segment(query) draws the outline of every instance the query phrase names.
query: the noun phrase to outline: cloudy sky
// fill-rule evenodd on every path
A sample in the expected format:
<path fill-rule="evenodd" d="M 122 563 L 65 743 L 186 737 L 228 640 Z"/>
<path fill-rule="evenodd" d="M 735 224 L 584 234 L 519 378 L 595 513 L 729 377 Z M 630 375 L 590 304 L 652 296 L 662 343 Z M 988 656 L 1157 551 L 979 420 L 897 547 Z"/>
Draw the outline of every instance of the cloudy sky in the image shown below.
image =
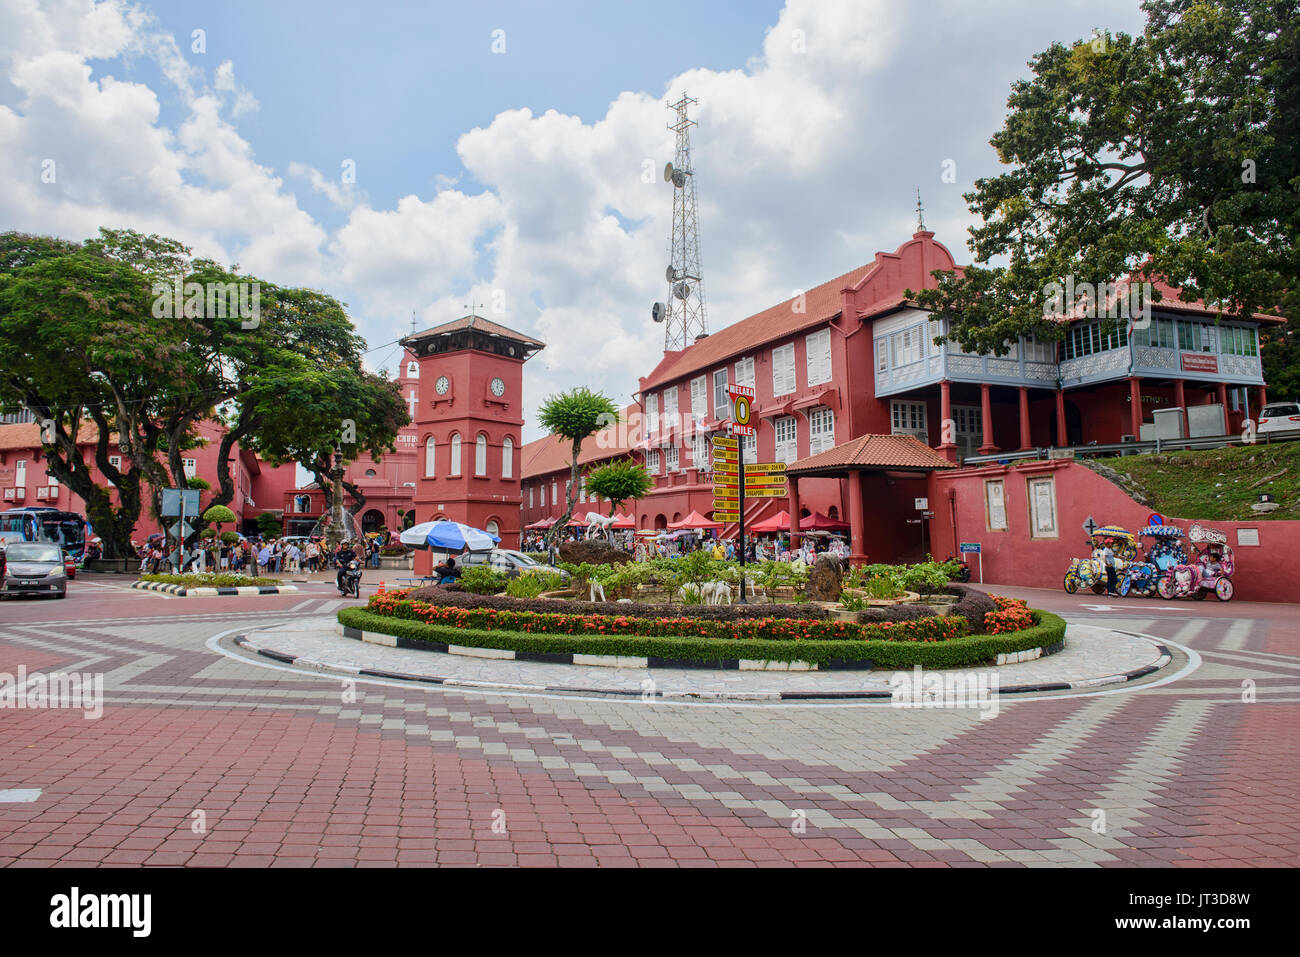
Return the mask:
<path fill-rule="evenodd" d="M 413 311 L 421 329 L 460 316 L 466 303 L 483 303 L 482 314 L 545 340 L 549 347 L 525 366 L 526 415 L 550 393 L 584 383 L 625 401 L 662 352 L 662 328 L 649 321 L 650 304 L 665 297 L 672 191 L 658 173 L 674 153 L 666 103 L 684 90 L 700 100 L 694 137 L 708 321 L 712 331 L 895 248 L 915 230 L 915 190 L 921 189 L 927 224 L 963 263 L 969 214 L 960 194 L 998 165 L 987 139 L 1000 127 L 1009 88 L 1035 51 L 1106 29 L 1137 32 L 1144 21 L 1136 0 L 822 0 L 622 3 L 267 0 L 0 0 L 0 227 L 84 239 L 106 225 L 163 233 L 277 283 L 319 287 L 344 301 L 372 348 L 372 366 L 395 368 L 394 340 L 409 330 Z"/>

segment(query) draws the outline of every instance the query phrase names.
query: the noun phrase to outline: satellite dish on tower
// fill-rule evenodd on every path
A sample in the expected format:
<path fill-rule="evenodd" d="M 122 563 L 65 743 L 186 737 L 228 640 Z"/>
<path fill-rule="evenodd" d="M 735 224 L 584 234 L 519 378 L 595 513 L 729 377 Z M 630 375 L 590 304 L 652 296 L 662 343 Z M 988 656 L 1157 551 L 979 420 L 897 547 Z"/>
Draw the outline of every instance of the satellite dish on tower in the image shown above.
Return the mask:
<path fill-rule="evenodd" d="M 674 168 L 673 164 L 670 162 L 666 164 L 664 171 L 664 178 L 666 182 L 671 182 L 674 186 L 679 188 L 685 185 L 686 179 L 686 173 L 681 170 Z"/>
<path fill-rule="evenodd" d="M 673 288 L 673 293 L 675 297 L 681 300 L 685 300 L 689 298 L 691 290 L 689 284 L 682 282 L 677 282 Z"/>
<path fill-rule="evenodd" d="M 669 283 L 675 282 L 678 277 L 677 275 L 677 271 L 673 265 L 669 265 L 666 270 L 666 278 Z"/>
<path fill-rule="evenodd" d="M 664 174 L 663 174 L 665 182 L 672 182 L 673 180 L 674 168 L 672 163 L 668 162 L 664 169 Z"/>
<path fill-rule="evenodd" d="M 652 318 L 654 322 L 659 323 L 664 322 L 667 316 L 668 310 L 666 304 L 662 302 L 654 302 L 652 309 Z"/>

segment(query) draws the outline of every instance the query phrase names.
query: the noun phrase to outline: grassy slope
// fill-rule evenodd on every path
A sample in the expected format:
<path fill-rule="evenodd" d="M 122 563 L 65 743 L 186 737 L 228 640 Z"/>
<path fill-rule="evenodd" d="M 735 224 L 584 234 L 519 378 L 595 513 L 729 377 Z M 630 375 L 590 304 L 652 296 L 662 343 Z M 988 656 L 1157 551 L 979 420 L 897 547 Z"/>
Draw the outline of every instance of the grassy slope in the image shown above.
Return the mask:
<path fill-rule="evenodd" d="M 1259 520 L 1300 519 L 1300 441 L 1265 445 L 1261 444 L 1202 451 L 1190 451 L 1156 455 L 1140 455 L 1100 459 L 1102 463 L 1126 475 L 1152 499 L 1159 513 L 1182 518 L 1212 520 Z M 1254 513 L 1250 507 L 1261 493 L 1269 493 L 1282 507 L 1270 513 Z M 1283 473 L 1251 488 L 1255 483 L 1278 472 Z"/>

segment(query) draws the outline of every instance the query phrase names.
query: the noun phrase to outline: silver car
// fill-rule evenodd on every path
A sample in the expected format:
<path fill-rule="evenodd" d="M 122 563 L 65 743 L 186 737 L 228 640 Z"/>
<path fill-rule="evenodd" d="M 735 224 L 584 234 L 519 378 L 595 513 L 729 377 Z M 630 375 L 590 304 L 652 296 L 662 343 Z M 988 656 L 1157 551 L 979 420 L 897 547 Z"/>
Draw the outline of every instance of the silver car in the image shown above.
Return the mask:
<path fill-rule="evenodd" d="M 62 551 L 57 544 L 21 542 L 8 544 L 5 550 L 3 579 L 0 583 L 0 598 L 15 594 L 53 595 L 62 600 L 66 595 L 67 579 Z"/>
<path fill-rule="evenodd" d="M 512 579 L 523 573 L 549 572 L 559 575 L 566 583 L 570 577 L 567 572 L 559 568 L 538 562 L 520 551 L 505 549 L 494 549 L 487 551 L 466 553 L 457 557 L 457 562 L 464 567 L 486 565 Z"/>

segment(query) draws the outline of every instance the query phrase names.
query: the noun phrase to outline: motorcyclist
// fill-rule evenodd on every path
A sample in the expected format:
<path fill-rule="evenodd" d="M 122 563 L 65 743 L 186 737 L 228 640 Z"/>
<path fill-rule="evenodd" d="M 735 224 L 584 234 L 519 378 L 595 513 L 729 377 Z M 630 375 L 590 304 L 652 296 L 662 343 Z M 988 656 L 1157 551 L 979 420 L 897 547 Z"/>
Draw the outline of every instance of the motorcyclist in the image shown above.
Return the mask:
<path fill-rule="evenodd" d="M 336 584 L 341 593 L 344 589 L 344 574 L 350 562 L 356 557 L 352 547 L 347 541 L 341 542 L 333 556 L 337 565 Z"/>

